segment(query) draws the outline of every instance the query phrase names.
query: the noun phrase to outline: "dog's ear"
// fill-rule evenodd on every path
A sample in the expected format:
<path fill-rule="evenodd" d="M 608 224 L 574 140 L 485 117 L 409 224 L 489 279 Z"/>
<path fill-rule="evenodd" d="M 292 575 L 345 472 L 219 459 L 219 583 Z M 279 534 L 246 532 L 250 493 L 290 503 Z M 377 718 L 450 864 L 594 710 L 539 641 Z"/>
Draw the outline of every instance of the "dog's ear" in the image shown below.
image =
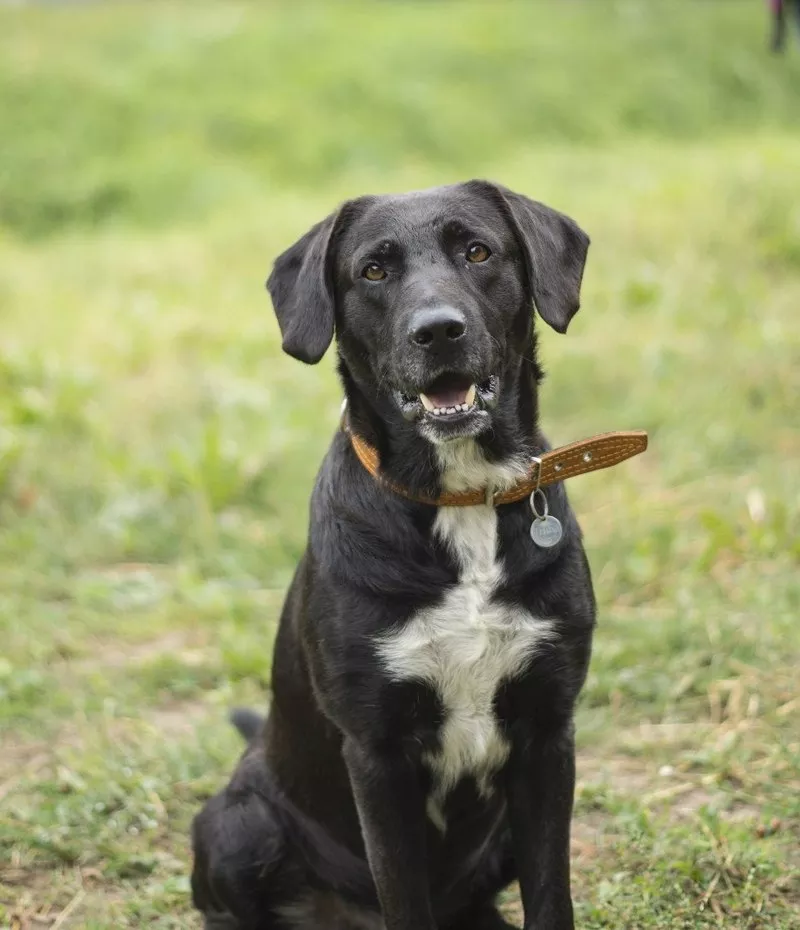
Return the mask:
<path fill-rule="evenodd" d="M 495 184 L 488 184 L 499 197 L 525 256 L 528 278 L 535 306 L 543 320 L 560 333 L 565 333 L 572 318 L 579 309 L 581 284 L 590 240 L 587 234 L 569 217 L 540 203 Z"/>
<path fill-rule="evenodd" d="M 332 342 L 334 331 L 335 306 L 331 264 L 333 239 L 339 225 L 343 208 L 314 226 L 292 246 L 277 258 L 267 284 L 282 335 L 282 348 L 288 354 L 308 364 L 318 363 Z"/>

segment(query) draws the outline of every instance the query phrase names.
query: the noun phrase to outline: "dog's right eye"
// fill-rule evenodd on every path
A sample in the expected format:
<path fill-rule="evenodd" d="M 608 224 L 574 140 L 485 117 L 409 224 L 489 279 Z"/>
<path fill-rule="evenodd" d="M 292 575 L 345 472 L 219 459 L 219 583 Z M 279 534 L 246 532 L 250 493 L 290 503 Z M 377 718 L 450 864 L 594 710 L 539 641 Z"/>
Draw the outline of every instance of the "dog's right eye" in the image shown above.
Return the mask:
<path fill-rule="evenodd" d="M 468 248 L 466 252 L 466 257 L 469 262 L 474 263 L 481 263 L 486 261 L 491 256 L 491 252 L 487 246 L 480 242 L 473 242 Z"/>
<path fill-rule="evenodd" d="M 371 262 L 364 266 L 361 273 L 362 277 L 363 277 L 370 281 L 380 281 L 388 277 L 386 272 L 378 263 Z"/>

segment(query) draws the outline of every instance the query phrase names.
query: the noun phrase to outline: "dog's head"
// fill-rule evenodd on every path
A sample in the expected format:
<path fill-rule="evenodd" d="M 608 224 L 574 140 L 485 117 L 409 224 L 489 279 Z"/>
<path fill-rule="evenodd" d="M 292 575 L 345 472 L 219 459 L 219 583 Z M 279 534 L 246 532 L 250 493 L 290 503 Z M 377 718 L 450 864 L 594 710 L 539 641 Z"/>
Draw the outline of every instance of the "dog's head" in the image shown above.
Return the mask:
<path fill-rule="evenodd" d="M 350 376 L 385 410 L 416 424 L 420 434 L 433 442 L 478 435 L 492 428 L 492 417 L 502 398 L 506 376 L 529 350 L 533 305 L 547 324 L 564 333 L 577 308 L 589 238 L 571 219 L 535 201 L 483 180 L 461 184 L 397 196 L 365 197 L 349 202 L 311 230 L 277 259 L 268 284 L 287 353 L 307 363 L 318 363 L 336 333 L 340 356 Z"/>

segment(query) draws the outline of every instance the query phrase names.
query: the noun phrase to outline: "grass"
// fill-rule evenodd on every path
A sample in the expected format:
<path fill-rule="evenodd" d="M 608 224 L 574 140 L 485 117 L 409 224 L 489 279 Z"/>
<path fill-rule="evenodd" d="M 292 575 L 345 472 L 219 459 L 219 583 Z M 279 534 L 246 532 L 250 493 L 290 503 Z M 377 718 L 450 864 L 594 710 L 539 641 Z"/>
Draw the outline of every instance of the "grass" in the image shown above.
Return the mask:
<path fill-rule="evenodd" d="M 614 428 L 648 428 L 651 452 L 610 472 L 582 478 L 569 489 L 585 530 L 601 611 L 594 658 L 579 715 L 579 787 L 573 843 L 576 906 L 582 928 L 796 928 L 800 922 L 800 756 L 797 669 L 800 659 L 800 327 L 799 58 L 773 59 L 765 52 L 765 10 L 756 3 L 574 2 L 529 4 L 105 4 L 0 10 L 0 321 L 0 928 L 196 928 L 188 897 L 188 821 L 225 778 L 240 748 L 224 717 L 233 702 L 263 704 L 275 618 L 304 538 L 308 488 L 337 419 L 339 398 L 330 358 L 313 371 L 282 357 L 262 282 L 277 252 L 350 193 L 422 186 L 474 175 L 493 177 L 572 213 L 593 236 L 582 310 L 566 338 L 543 333 L 545 426 L 555 443 Z"/>

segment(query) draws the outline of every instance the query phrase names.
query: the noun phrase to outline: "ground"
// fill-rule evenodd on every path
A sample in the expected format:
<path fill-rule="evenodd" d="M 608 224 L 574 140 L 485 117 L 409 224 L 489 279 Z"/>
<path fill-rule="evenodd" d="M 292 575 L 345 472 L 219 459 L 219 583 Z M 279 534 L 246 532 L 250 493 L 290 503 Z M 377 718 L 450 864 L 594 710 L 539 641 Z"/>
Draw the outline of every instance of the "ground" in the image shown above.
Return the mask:
<path fill-rule="evenodd" d="M 584 529 L 601 609 L 594 658 L 577 719 L 580 779 L 572 843 L 576 908 L 581 928 L 800 928 L 800 738 L 797 669 L 800 662 L 800 326 L 800 55 L 769 56 L 764 3 L 557 2 L 492 4 L 178 4 L 155 2 L 0 10 L 0 578 L 0 928 L 197 928 L 188 898 L 189 820 L 230 771 L 241 745 L 225 717 L 233 704 L 265 705 L 275 616 L 304 539 L 309 486 L 336 422 L 340 399 L 330 358 L 313 370 L 283 357 L 262 282 L 275 255 L 346 196 L 488 175 L 574 215 L 593 237 L 581 311 L 567 336 L 542 333 L 544 426 L 555 444 L 612 429 L 647 428 L 651 451 L 611 471 L 575 479 L 569 489 Z"/>

